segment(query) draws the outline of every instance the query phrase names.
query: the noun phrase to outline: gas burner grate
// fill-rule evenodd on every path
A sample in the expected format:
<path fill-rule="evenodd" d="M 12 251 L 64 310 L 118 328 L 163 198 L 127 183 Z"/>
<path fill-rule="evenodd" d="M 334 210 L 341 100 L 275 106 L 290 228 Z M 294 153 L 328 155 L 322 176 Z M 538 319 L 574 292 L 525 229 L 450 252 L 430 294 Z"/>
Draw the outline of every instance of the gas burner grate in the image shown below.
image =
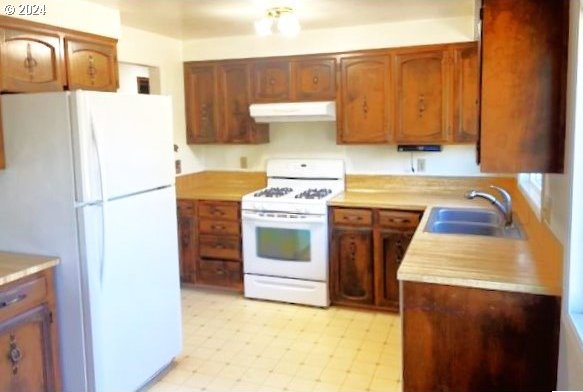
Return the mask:
<path fill-rule="evenodd" d="M 302 192 L 295 196 L 296 199 L 321 199 L 332 193 L 332 190 L 327 188 L 322 188 L 318 189 L 316 188 L 312 188 L 314 189 L 309 189 Z"/>
<path fill-rule="evenodd" d="M 292 192 L 293 190 L 292 188 L 288 187 L 270 187 L 272 188 L 267 188 L 255 193 L 254 192 L 254 197 L 263 197 L 274 198 L 281 197 Z"/>

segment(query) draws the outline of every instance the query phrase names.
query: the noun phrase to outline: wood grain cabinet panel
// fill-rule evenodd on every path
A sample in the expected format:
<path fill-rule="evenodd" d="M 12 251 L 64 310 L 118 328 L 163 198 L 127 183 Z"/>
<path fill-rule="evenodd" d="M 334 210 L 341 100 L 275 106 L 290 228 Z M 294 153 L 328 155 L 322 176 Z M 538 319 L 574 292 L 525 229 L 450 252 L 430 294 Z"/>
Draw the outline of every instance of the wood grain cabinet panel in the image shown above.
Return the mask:
<path fill-rule="evenodd" d="M 419 222 L 421 213 L 416 211 L 403 211 L 361 208 L 338 208 L 330 208 L 331 239 L 330 244 L 330 284 L 331 302 L 335 304 L 399 312 L 399 287 L 397 277 L 397 271 Z"/>
<path fill-rule="evenodd" d="M 560 312 L 560 298 L 549 296 L 404 281 L 402 285 L 403 365 L 403 392 L 449 391 L 464 392 L 497 391 L 550 391 L 556 389 Z"/>
<path fill-rule="evenodd" d="M 395 141 L 399 143 L 417 143 L 422 142 L 437 143 L 449 141 L 451 132 L 450 109 L 449 99 L 450 95 L 450 76 L 448 64 L 449 58 L 446 50 L 440 49 L 408 53 L 397 53 L 394 57 L 394 78 L 395 86 L 394 115 Z"/>
<path fill-rule="evenodd" d="M 196 212 L 196 202 L 192 200 L 177 200 L 178 233 L 179 243 L 180 278 L 182 282 L 194 283 L 196 276 L 196 261 L 197 249 Z"/>
<path fill-rule="evenodd" d="M 24 278 L 0 287 L 0 350 L 3 354 L 0 358 L 0 391 L 22 392 L 35 391 L 53 392 L 60 390 L 60 378 L 58 362 L 56 328 L 54 311 L 55 307 L 52 270 L 47 270 Z"/>
<path fill-rule="evenodd" d="M 275 61 L 257 61 L 253 63 L 252 74 L 253 88 L 252 86 L 253 102 L 265 102 L 269 103 L 276 102 L 287 102 L 292 100 L 291 91 L 291 62 L 287 60 L 279 60 Z"/>
<path fill-rule="evenodd" d="M 75 37 L 65 37 L 64 41 L 65 47 L 65 63 L 66 63 L 68 86 L 69 90 L 80 89 L 107 91 L 116 91 L 118 87 L 118 77 L 116 44 L 114 40 L 99 40 L 95 38 L 89 40 Z"/>
<path fill-rule="evenodd" d="M 565 113 L 569 18 L 569 0 L 483 0 L 481 83 L 481 131 L 480 147 L 482 172 L 494 173 L 541 172 L 562 172 L 564 163 Z"/>
<path fill-rule="evenodd" d="M 372 229 L 356 229 L 334 228 L 332 232 L 332 280 L 332 303 L 350 305 L 350 304 L 367 305 L 372 305 L 374 302 L 374 294 L 373 267 L 372 258 L 373 254 Z"/>
<path fill-rule="evenodd" d="M 34 92 L 63 90 L 65 84 L 62 63 L 62 48 L 60 36 L 56 31 L 52 32 L 42 29 L 28 28 L 24 26 L 16 28 L 0 28 L 1 39 L 0 46 L 0 54 L 1 92 Z"/>
<path fill-rule="evenodd" d="M 250 116 L 249 107 L 251 99 L 250 94 L 250 65 L 247 63 L 227 63 L 218 65 L 219 91 L 219 96 L 221 119 L 220 125 L 221 141 L 225 143 L 263 143 L 269 141 L 268 124 L 256 124 Z"/>
<path fill-rule="evenodd" d="M 197 143 L 215 143 L 219 141 L 219 115 L 216 67 L 212 64 L 204 64 L 190 65 L 186 64 L 185 69 L 186 113 L 187 133 L 187 141 L 192 144 Z"/>
<path fill-rule="evenodd" d="M 242 262 L 242 251 L 240 209 L 240 203 L 235 202 L 208 200 L 178 200 L 179 216 L 179 228 L 181 239 L 181 282 L 192 283 L 196 285 L 220 287 L 241 291 L 243 287 Z"/>
<path fill-rule="evenodd" d="M 479 68 L 478 50 L 476 42 L 467 44 L 461 44 L 452 49 L 454 62 L 453 89 L 453 134 L 454 142 L 459 143 L 473 143 L 477 142 L 479 121 L 479 77 L 480 79 Z"/>
<path fill-rule="evenodd" d="M 293 83 L 293 99 L 299 101 L 309 101 L 332 100 L 336 99 L 336 60 L 333 58 L 325 58 L 321 59 L 315 59 L 297 60 L 292 63 Z"/>
<path fill-rule="evenodd" d="M 344 58 L 340 60 L 341 76 L 341 90 L 340 117 L 337 122 L 338 132 L 338 143 L 385 143 L 391 141 L 391 129 L 389 121 L 390 115 L 389 109 L 390 105 L 389 87 L 390 83 L 389 56 L 359 56 L 352 58 Z"/>

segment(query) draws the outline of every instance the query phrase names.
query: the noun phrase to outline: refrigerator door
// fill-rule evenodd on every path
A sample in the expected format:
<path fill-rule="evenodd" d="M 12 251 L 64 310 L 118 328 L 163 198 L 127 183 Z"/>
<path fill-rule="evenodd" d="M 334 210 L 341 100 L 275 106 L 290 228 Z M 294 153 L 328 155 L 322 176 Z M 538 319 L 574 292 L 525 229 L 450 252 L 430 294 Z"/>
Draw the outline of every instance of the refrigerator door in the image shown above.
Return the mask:
<path fill-rule="evenodd" d="M 174 184 L 174 162 L 171 102 L 170 97 L 151 95 L 135 95 L 100 92 L 76 91 L 71 94 L 75 168 L 77 203 L 87 203 L 119 197 Z"/>
<path fill-rule="evenodd" d="M 79 219 L 82 230 L 82 268 L 85 290 L 84 297 L 90 320 L 86 323 L 90 355 L 94 391 L 133 391 L 138 389 L 175 357 L 181 351 L 181 320 L 175 199 L 174 187 L 168 187 L 105 203 L 86 206 L 79 209 Z"/>

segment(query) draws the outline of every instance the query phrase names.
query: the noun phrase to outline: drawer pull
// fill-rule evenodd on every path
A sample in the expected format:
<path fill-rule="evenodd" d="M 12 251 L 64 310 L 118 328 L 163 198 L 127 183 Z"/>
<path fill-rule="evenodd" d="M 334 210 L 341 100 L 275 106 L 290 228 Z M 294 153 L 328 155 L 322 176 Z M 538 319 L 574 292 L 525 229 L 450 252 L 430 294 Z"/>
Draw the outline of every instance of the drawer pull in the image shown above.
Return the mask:
<path fill-rule="evenodd" d="M 225 226 L 221 225 L 212 225 L 211 228 L 213 230 L 225 230 Z"/>
<path fill-rule="evenodd" d="M 3 308 L 4 308 L 19 302 L 25 299 L 27 296 L 26 294 L 22 294 L 8 300 L 0 302 L 0 309 Z"/>
<path fill-rule="evenodd" d="M 393 218 L 389 219 L 389 222 L 396 223 L 410 223 L 410 221 L 409 219 L 401 218 Z"/>
<path fill-rule="evenodd" d="M 216 272 L 216 274 L 220 276 L 225 275 L 225 271 L 222 269 L 217 269 Z"/>
<path fill-rule="evenodd" d="M 211 212 L 212 215 L 217 215 L 222 216 L 226 214 L 222 211 L 218 209 L 212 209 Z"/>
<path fill-rule="evenodd" d="M 362 220 L 362 216 L 345 216 L 344 218 L 345 220 L 354 221 L 352 220 L 360 221 Z"/>

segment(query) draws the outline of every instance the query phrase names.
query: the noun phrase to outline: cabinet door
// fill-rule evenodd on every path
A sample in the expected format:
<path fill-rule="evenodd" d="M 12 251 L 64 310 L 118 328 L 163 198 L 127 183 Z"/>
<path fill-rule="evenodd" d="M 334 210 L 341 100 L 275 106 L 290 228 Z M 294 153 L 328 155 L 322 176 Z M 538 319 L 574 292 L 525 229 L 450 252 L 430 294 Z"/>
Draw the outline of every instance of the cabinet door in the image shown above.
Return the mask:
<path fill-rule="evenodd" d="M 196 250 L 196 229 L 195 206 L 195 201 L 189 200 L 177 200 L 178 218 L 179 245 L 180 277 L 182 282 L 194 283 L 196 274 L 195 267 L 197 251 Z"/>
<path fill-rule="evenodd" d="M 69 90 L 80 89 L 107 91 L 116 91 L 118 86 L 117 69 L 117 59 L 115 42 L 95 41 L 66 37 L 65 40 L 65 52 L 68 84 Z"/>
<path fill-rule="evenodd" d="M 221 141 L 228 143 L 259 143 L 268 141 L 267 124 L 256 124 L 249 114 L 250 94 L 250 65 L 247 63 L 228 63 L 218 65 L 218 70 L 221 120 L 220 124 L 221 134 Z"/>
<path fill-rule="evenodd" d="M 0 352 L 4 355 L 0 355 L 0 391 L 20 392 L 41 391 L 55 391 L 56 384 L 52 351 L 53 350 L 50 331 L 51 315 L 47 304 L 39 306 L 0 323 Z"/>
<path fill-rule="evenodd" d="M 2 116 L 2 111 L 0 106 L 0 170 L 5 169 L 6 167 L 5 155 L 4 148 L 4 144 Z"/>
<path fill-rule="evenodd" d="M 373 252 L 372 229 L 365 229 L 334 228 L 332 233 L 331 250 L 332 257 L 331 272 L 331 302 L 337 304 L 373 305 L 374 301 L 373 260 Z"/>
<path fill-rule="evenodd" d="M 0 45 L 1 92 L 25 92 L 58 91 L 64 89 L 64 74 L 61 64 L 62 59 L 60 38 L 58 34 L 38 30 L 4 28 L 0 30 L 2 38 Z"/>
<path fill-rule="evenodd" d="M 490 173 L 545 172 L 562 172 L 564 161 L 565 115 L 569 18 L 569 0 L 483 0 L 481 75 L 481 138 L 480 142 L 481 156 L 481 171 Z"/>
<path fill-rule="evenodd" d="M 395 109 L 394 114 L 396 143 L 433 143 L 446 142 L 450 140 L 451 123 L 449 98 L 450 94 L 449 84 L 450 80 L 447 52 L 442 49 L 423 52 L 397 53 L 394 58 L 394 77 Z"/>
<path fill-rule="evenodd" d="M 308 101 L 331 100 L 335 99 L 336 93 L 336 62 L 334 58 L 329 59 L 320 59 L 298 60 L 292 64 L 293 69 L 294 89 L 294 100 L 303 101 Z"/>
<path fill-rule="evenodd" d="M 479 90 L 479 71 L 477 43 L 471 43 L 463 46 L 453 48 L 454 69 L 453 82 L 453 109 L 454 117 L 453 122 L 454 136 L 454 142 L 461 143 L 476 143 L 478 130 Z"/>
<path fill-rule="evenodd" d="M 188 143 L 215 143 L 219 141 L 218 124 L 218 105 L 216 68 L 214 64 L 207 64 L 203 65 L 185 65 L 185 84 L 186 106 L 187 139 Z"/>
<path fill-rule="evenodd" d="M 390 72 L 388 56 L 361 56 L 363 57 L 341 59 L 341 112 L 338 124 L 338 143 L 383 143 L 391 140 L 391 131 L 389 121 L 389 94 Z"/>
<path fill-rule="evenodd" d="M 252 77 L 253 83 L 253 98 L 254 102 L 285 102 L 291 100 L 291 62 L 282 60 L 280 61 L 258 61 L 253 64 L 253 73 Z"/>
<path fill-rule="evenodd" d="M 413 236 L 413 232 L 404 232 L 397 230 L 385 230 L 379 232 L 377 265 L 375 277 L 376 279 L 375 285 L 376 289 L 375 297 L 376 305 L 398 311 L 399 309 L 399 284 L 397 278 L 397 271 L 404 256 L 407 248 Z"/>

